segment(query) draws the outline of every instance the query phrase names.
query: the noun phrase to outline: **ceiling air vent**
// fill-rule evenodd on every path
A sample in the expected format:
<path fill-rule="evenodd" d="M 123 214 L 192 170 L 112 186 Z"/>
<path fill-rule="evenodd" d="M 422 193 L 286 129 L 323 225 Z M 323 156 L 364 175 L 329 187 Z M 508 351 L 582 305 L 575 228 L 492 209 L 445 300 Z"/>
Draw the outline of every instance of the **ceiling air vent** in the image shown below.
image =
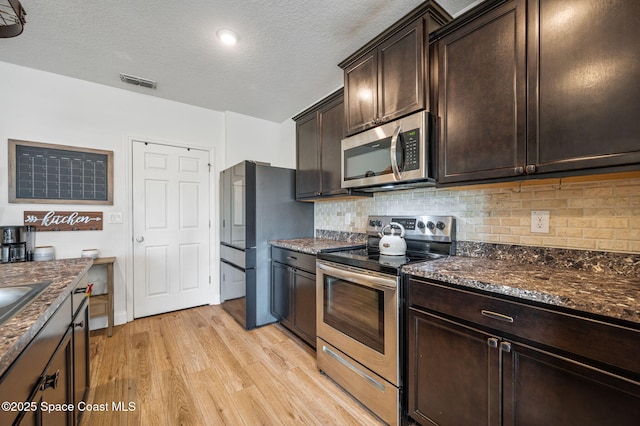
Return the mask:
<path fill-rule="evenodd" d="M 122 73 L 120 75 L 120 79 L 124 82 L 131 84 L 137 85 L 148 88 L 156 89 L 157 85 L 156 81 L 146 79 L 130 75 Z"/>

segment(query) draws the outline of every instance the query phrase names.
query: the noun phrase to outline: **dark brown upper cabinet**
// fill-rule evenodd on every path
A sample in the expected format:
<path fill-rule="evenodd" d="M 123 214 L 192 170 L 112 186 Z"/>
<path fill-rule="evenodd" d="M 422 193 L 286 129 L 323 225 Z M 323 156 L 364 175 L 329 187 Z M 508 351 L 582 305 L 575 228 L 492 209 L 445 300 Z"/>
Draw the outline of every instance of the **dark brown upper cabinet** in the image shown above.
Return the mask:
<path fill-rule="evenodd" d="M 343 90 L 340 89 L 308 109 L 293 118 L 296 123 L 296 145 L 297 149 L 296 186 L 296 200 L 308 200 L 341 195 L 355 195 L 349 190 L 341 188 L 341 141 L 345 134 L 344 125 L 344 113 Z"/>
<path fill-rule="evenodd" d="M 439 183 L 446 183 L 523 175 L 526 158 L 526 53 L 525 0 L 516 0 L 507 3 L 471 21 L 445 36 L 434 47 L 438 60 L 439 162 Z"/>
<path fill-rule="evenodd" d="M 528 37 L 529 99 L 527 167 L 529 173 L 536 173 L 599 168 L 640 163 L 640 121 L 637 116 L 640 109 L 640 34 L 640 2 L 624 0 L 599 1 L 569 0 L 531 0 L 528 7 L 529 25 Z"/>
<path fill-rule="evenodd" d="M 557 177 L 637 169 L 640 159 L 640 121 L 636 117 L 640 104 L 640 57 L 634 53 L 640 51 L 640 26 L 636 25 L 640 10 L 640 3 L 617 0 L 609 2 L 558 0 L 503 0 L 486 2 L 433 35 L 432 56 L 438 63 L 433 83 L 437 90 L 436 111 L 439 118 L 439 184 L 469 183 L 542 177 Z"/>
<path fill-rule="evenodd" d="M 339 65 L 344 70 L 345 96 L 345 113 L 346 131 L 349 136 L 375 126 L 426 108 L 428 101 L 427 89 L 429 64 L 425 49 L 428 44 L 428 34 L 452 19 L 437 3 L 426 2 L 348 58 Z"/>
<path fill-rule="evenodd" d="M 319 196 L 321 192 L 320 156 L 317 123 L 317 113 L 313 112 L 303 117 L 295 118 L 296 122 L 296 199 L 306 198 Z"/>

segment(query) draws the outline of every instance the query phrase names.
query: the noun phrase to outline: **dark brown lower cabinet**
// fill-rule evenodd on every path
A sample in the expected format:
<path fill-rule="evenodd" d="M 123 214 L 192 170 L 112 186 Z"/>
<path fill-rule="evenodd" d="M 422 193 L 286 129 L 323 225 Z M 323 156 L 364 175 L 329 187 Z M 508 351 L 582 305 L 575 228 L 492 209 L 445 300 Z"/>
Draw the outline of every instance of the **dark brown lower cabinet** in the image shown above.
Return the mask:
<path fill-rule="evenodd" d="M 308 344 L 314 348 L 316 347 L 316 275 L 310 271 L 315 271 L 315 256 L 308 254 L 272 247 L 271 278 L 271 312 L 281 323 Z"/>
<path fill-rule="evenodd" d="M 500 343 L 507 348 L 503 356 L 503 423 L 510 425 L 617 425 L 637 425 L 640 418 L 640 383 L 551 352 L 547 352 L 522 344 L 507 341 Z"/>
<path fill-rule="evenodd" d="M 407 408 L 410 419 L 417 423 L 427 425 L 636 425 L 640 416 L 640 383 L 635 373 L 625 374 L 613 366 L 609 369 L 598 363 L 549 347 L 518 339 L 510 333 L 508 339 L 504 333 L 451 316 L 458 309 L 464 314 L 465 306 L 443 306 L 442 313 L 432 309 L 433 302 L 422 302 L 421 298 L 429 296 L 429 283 L 411 279 L 409 283 L 407 370 Z M 629 350 L 637 346 L 637 342 L 609 350 Z M 558 324 L 558 335 L 567 331 L 580 334 L 580 330 L 564 330 L 562 324 Z M 420 292 L 412 291 L 411 286 L 421 286 Z M 607 344 L 594 340 L 590 345 Z M 451 289 L 453 301 L 457 290 Z"/>
<path fill-rule="evenodd" d="M 89 306 L 88 299 L 85 298 L 77 312 L 72 322 L 73 334 L 73 367 L 74 371 L 73 378 L 73 400 L 76 408 L 81 401 L 84 401 L 89 389 L 90 383 L 89 335 Z M 74 410 L 74 424 L 78 424 L 83 411 Z"/>
<path fill-rule="evenodd" d="M 0 425 L 78 425 L 81 413 L 77 404 L 85 399 L 89 386 L 89 315 L 87 299 L 84 297 L 87 284 L 86 276 L 80 279 L 72 294 L 64 301 L 13 363 L 7 369 L 0 377 L 0 401 L 9 403 L 0 413 Z"/>
<path fill-rule="evenodd" d="M 72 332 L 70 327 L 71 311 L 71 299 L 67 298 L 26 348 L 5 372 L 0 381 L 0 400 L 11 404 L 8 410 L 0 410 L 0 425 L 18 424 L 23 425 L 72 425 L 74 413 L 73 407 L 55 404 L 73 404 L 72 394 L 73 354 Z"/>
<path fill-rule="evenodd" d="M 41 384 L 33 401 L 37 403 L 38 409 L 28 418 L 22 420 L 19 425 L 50 425 L 54 426 L 61 425 L 73 425 L 75 406 L 72 402 L 73 347 L 71 329 L 68 329 L 42 377 Z"/>
<path fill-rule="evenodd" d="M 412 309 L 409 313 L 409 349 L 408 405 L 409 415 L 420 424 L 456 425 L 487 424 L 498 424 L 499 392 L 499 352 L 491 350 L 486 341 L 491 335 Z M 493 404 L 489 403 L 493 398 Z"/>

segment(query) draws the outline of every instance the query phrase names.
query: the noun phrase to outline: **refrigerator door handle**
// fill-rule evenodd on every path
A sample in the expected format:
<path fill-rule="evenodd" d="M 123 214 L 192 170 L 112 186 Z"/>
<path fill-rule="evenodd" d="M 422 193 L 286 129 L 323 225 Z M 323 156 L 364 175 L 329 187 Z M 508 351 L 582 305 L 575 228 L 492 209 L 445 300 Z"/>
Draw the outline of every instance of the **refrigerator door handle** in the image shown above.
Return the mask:
<path fill-rule="evenodd" d="M 246 272 L 246 269 L 231 262 L 224 259 L 220 259 L 220 261 L 234 268 L 243 272 Z"/>

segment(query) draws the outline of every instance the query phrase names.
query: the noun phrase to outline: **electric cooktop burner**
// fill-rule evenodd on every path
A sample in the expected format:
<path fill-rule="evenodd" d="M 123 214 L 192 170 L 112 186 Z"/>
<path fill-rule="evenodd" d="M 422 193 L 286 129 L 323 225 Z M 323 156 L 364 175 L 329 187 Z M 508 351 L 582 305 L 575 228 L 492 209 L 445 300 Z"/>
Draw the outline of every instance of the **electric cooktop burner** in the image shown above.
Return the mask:
<path fill-rule="evenodd" d="M 372 252 L 366 249 L 339 251 L 318 254 L 319 259 L 333 262 L 369 270 L 398 275 L 400 274 L 401 267 L 407 264 L 425 261 L 445 257 L 445 254 L 427 253 L 408 253 L 404 256 L 400 256 L 382 255 L 377 252 Z"/>
<path fill-rule="evenodd" d="M 369 216 L 367 229 L 368 239 L 366 248 L 361 249 L 318 253 L 318 259 L 369 270 L 396 275 L 400 275 L 402 266 L 407 264 L 432 260 L 455 254 L 455 218 L 448 216 Z M 382 255 L 379 251 L 380 231 L 391 222 L 400 223 L 405 229 L 405 238 L 407 245 L 407 253 L 403 256 Z"/>

